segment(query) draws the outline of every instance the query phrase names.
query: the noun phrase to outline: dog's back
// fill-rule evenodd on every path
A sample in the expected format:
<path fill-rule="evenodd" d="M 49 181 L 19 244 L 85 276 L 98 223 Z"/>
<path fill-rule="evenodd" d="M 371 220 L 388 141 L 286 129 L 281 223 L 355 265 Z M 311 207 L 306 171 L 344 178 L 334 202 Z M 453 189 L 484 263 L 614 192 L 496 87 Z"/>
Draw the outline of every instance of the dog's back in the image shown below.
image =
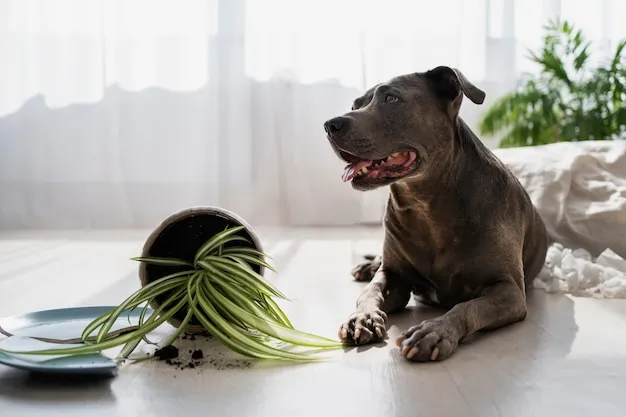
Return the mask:
<path fill-rule="evenodd" d="M 487 174 L 496 172 L 500 175 L 491 174 L 489 178 L 482 181 L 484 187 L 483 195 L 478 194 L 478 198 L 484 199 L 491 207 L 482 213 L 485 220 L 498 221 L 513 228 L 519 228 L 519 237 L 521 241 L 523 269 L 525 283 L 529 286 L 541 270 L 545 262 L 549 241 L 547 230 L 543 221 L 526 190 L 508 167 L 498 159 L 496 155 L 483 144 L 459 116 L 458 120 L 460 133 L 466 145 L 470 148 L 466 154 L 470 161 L 470 168 L 466 175 L 475 175 L 480 172 Z M 487 165 L 487 171 L 481 170 L 481 166 Z"/>

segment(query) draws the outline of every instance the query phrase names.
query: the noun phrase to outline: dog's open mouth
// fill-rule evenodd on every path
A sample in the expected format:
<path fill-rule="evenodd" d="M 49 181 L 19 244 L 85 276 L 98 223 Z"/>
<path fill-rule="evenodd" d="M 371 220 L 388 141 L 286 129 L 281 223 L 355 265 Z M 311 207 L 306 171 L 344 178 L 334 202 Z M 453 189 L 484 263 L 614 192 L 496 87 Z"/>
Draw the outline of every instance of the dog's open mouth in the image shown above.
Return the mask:
<path fill-rule="evenodd" d="M 365 179 L 372 180 L 393 179 L 402 177 L 410 173 L 416 169 L 417 161 L 416 163 L 417 156 L 416 152 L 412 151 L 397 152 L 390 155 L 383 159 L 373 160 L 367 160 L 361 159 L 351 154 L 341 151 L 341 156 L 347 163 L 342 179 L 346 182 L 353 180 L 360 180 Z"/>

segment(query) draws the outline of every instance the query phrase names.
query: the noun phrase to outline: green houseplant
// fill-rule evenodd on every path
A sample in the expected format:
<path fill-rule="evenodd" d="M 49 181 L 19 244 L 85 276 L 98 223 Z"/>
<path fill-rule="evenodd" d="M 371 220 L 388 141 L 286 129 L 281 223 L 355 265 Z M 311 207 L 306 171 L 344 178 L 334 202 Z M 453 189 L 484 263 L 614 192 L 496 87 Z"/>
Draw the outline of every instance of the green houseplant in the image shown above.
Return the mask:
<path fill-rule="evenodd" d="M 603 140 L 613 139 L 624 133 L 626 126 L 626 67 L 623 56 L 626 41 L 619 42 L 610 59 L 597 65 L 591 63 L 592 43 L 586 40 L 584 34 L 567 21 L 551 21 L 545 28 L 542 46 L 538 52 L 529 51 L 529 58 L 538 65 L 538 75 L 525 74 L 517 88 L 500 98 L 487 109 L 479 123 L 479 132 L 484 135 L 501 135 L 500 147 L 532 146 L 562 141 Z"/>
<path fill-rule="evenodd" d="M 129 296 L 118 306 L 92 321 L 84 330 L 81 337 L 83 345 L 76 347 L 41 350 L 33 352 L 8 352 L 13 353 L 47 355 L 71 355 L 90 354 L 117 347 L 123 346 L 117 360 L 126 360 L 144 340 L 151 343 L 147 338 L 148 334 L 167 322 L 176 329 L 160 346 L 169 346 L 184 332 L 208 332 L 231 350 L 250 358 L 295 361 L 314 361 L 320 359 L 310 351 L 297 350 L 302 347 L 317 352 L 341 347 L 342 343 L 327 338 L 296 330 L 275 300 L 288 298 L 263 277 L 264 270 L 275 270 L 266 260 L 267 256 L 262 250 L 261 243 L 252 229 L 245 221 L 229 211 L 214 207 L 202 207 L 184 210 L 169 217 L 154 230 L 146 241 L 141 256 L 133 259 L 140 262 L 139 272 L 141 288 Z M 140 307 L 139 324 L 122 333 L 111 332 L 113 324 L 125 314 Z"/>

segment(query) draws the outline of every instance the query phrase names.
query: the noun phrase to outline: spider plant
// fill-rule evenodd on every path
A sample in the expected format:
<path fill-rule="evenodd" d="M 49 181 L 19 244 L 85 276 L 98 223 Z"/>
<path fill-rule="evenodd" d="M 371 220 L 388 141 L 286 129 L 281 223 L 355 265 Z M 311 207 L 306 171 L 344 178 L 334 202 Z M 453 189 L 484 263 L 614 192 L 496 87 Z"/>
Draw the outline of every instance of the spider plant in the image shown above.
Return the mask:
<path fill-rule="evenodd" d="M 184 317 L 175 330 L 161 346 L 169 346 L 183 333 L 193 318 L 209 333 L 233 351 L 251 358 L 296 361 L 312 361 L 320 359 L 309 352 L 298 351 L 294 348 L 312 348 L 318 351 L 342 347 L 340 342 L 295 329 L 274 298 L 288 300 L 285 295 L 253 269 L 253 264 L 277 272 L 265 259 L 268 255 L 252 247 L 232 245 L 237 242 L 249 242 L 247 238 L 236 235 L 244 226 L 227 228 L 204 243 L 196 252 L 193 260 L 155 257 L 137 257 L 132 260 L 149 264 L 186 269 L 167 275 L 148 283 L 125 299 L 121 304 L 92 321 L 84 330 L 81 337 L 84 344 L 76 347 L 12 353 L 47 355 L 74 355 L 95 353 L 124 345 L 117 359 L 122 360 L 127 359 L 143 340 L 147 341 L 148 334 L 170 320 L 178 313 Z M 141 308 L 138 325 L 126 333 L 111 335 L 111 328 L 123 314 Z M 148 313 L 149 305 L 161 296 L 158 307 Z"/>

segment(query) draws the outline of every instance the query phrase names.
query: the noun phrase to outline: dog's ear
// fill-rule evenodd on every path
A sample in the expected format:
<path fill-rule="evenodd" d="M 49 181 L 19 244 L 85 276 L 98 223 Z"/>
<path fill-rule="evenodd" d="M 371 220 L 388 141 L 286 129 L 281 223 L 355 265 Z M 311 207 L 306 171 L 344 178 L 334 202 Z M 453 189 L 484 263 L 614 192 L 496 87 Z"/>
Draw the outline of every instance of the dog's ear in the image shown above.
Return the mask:
<path fill-rule="evenodd" d="M 430 70 L 425 73 L 426 78 L 430 81 L 435 89 L 442 97 L 451 101 L 457 104 L 457 111 L 463 94 L 476 104 L 482 104 L 485 98 L 485 92 L 473 85 L 459 70 L 444 66 L 439 66 Z"/>

